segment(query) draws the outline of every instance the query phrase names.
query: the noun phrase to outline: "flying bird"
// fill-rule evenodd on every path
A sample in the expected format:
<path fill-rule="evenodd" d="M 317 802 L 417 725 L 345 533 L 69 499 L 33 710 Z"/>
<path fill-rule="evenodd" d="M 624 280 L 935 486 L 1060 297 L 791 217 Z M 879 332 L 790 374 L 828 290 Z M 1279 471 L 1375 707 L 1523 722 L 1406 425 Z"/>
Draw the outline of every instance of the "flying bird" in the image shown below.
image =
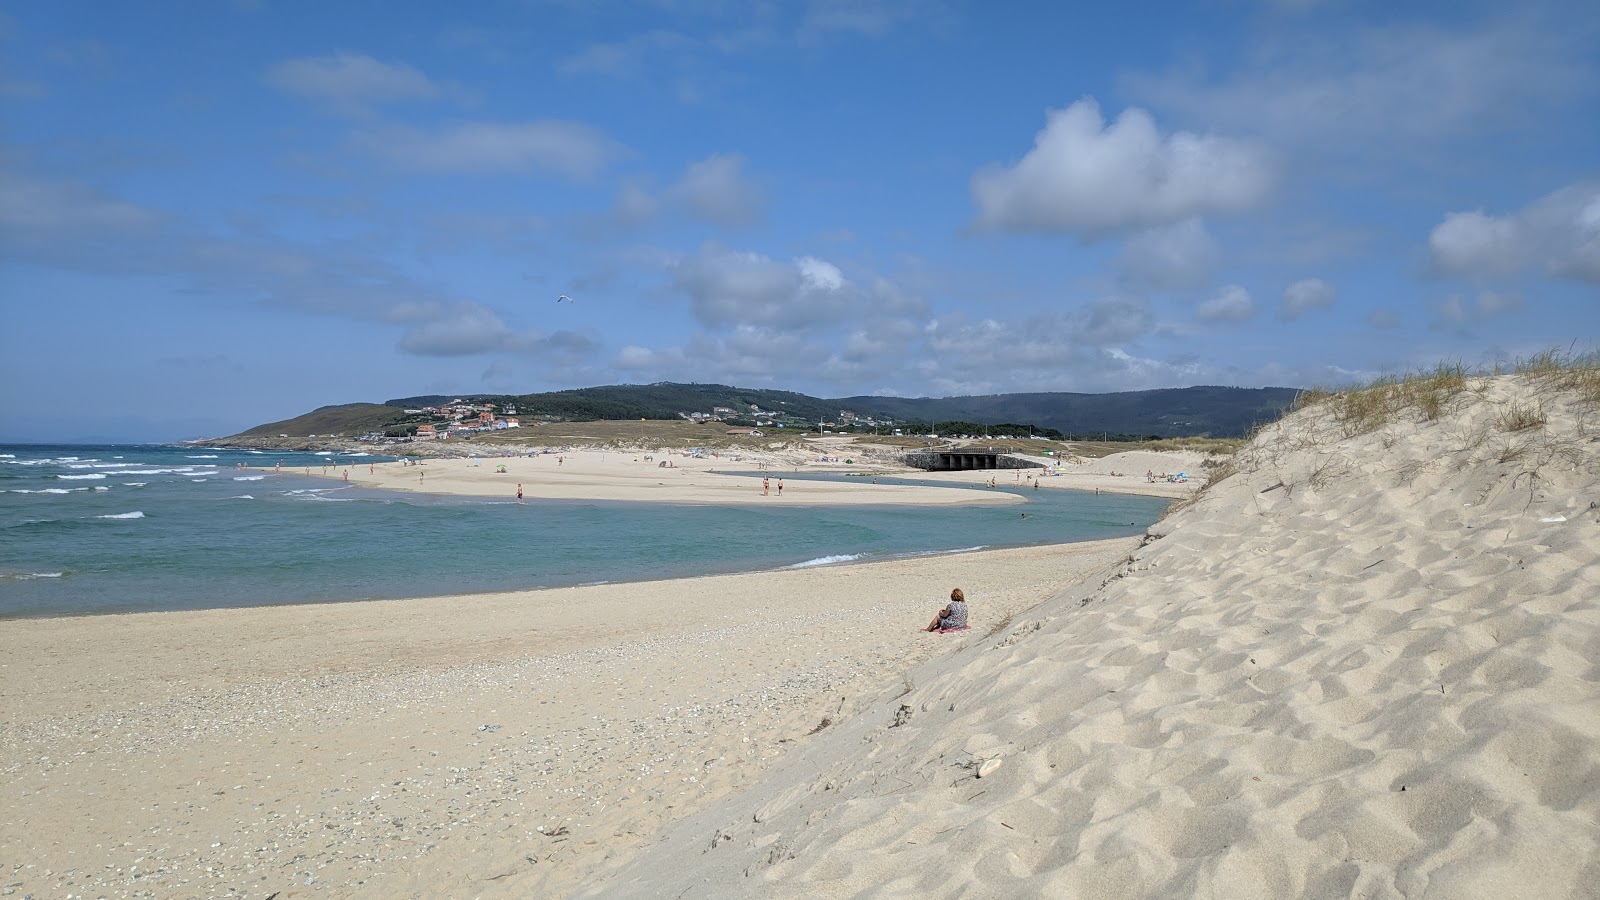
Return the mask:
<path fill-rule="evenodd" d="M 574 302 L 570 296 L 564 294 L 560 294 L 556 302 Z"/>

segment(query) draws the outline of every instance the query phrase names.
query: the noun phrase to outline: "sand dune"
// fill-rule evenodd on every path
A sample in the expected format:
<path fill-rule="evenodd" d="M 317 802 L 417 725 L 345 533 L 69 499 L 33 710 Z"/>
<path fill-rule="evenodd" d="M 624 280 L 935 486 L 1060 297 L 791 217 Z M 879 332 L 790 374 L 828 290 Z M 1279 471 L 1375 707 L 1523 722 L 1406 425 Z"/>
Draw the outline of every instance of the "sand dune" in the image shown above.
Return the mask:
<path fill-rule="evenodd" d="M 0 646 L 0 896 L 309 897 L 1598 897 L 1600 862 L 1600 409 L 1528 375 L 1479 380 L 1367 422 L 1313 406 L 1264 431 L 1205 493 L 1136 539 L 695 579 L 441 599 L 4 622 Z M 974 599 L 974 629 L 947 636 L 919 634 L 936 598 L 958 584 Z M 460 478 L 462 491 L 502 483 L 479 469 Z"/>
<path fill-rule="evenodd" d="M 1600 410 L 1527 375 L 1470 381 L 1430 418 L 1426 407 L 1405 407 L 1376 429 L 1340 419 L 1327 404 L 1299 412 L 1267 430 L 1237 457 L 1237 472 L 1155 527 L 1127 560 L 1019 617 L 1006 629 L 916 670 L 910 692 L 894 691 L 785 759 L 752 790 L 679 822 L 646 852 L 584 895 L 614 897 L 1600 897 Z"/>

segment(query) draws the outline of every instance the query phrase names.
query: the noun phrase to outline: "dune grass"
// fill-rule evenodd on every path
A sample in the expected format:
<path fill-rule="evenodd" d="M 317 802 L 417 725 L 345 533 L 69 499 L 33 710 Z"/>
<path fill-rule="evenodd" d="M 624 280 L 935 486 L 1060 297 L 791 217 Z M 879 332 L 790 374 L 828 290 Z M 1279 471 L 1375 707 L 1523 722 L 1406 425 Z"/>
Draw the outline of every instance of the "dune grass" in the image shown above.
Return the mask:
<path fill-rule="evenodd" d="M 1507 365 L 1498 364 L 1487 370 L 1473 371 L 1458 362 L 1442 362 L 1430 369 L 1380 377 L 1367 383 L 1343 389 L 1313 388 L 1299 393 L 1291 409 L 1296 410 L 1323 409 L 1335 427 L 1334 439 L 1370 434 L 1409 417 L 1411 421 L 1428 422 L 1446 418 L 1469 391 L 1480 395 L 1487 383 L 1473 380 L 1492 375 L 1515 374 L 1529 377 L 1539 390 L 1534 398 L 1509 404 L 1497 412 L 1491 429 L 1472 436 L 1473 446 L 1481 445 L 1494 432 L 1504 436 L 1505 444 L 1497 444 L 1499 462 L 1512 462 L 1531 455 L 1540 456 L 1549 441 L 1536 437 L 1548 422 L 1542 390 L 1573 393 L 1587 406 L 1600 406 L 1600 352 L 1581 353 L 1553 348 Z M 1208 482 L 1195 499 L 1250 463 L 1235 457 L 1209 464 Z M 1327 436 L 1312 430 L 1300 434 L 1294 446 L 1326 447 Z M 1313 473 L 1313 481 L 1331 482 L 1341 473 L 1336 466 L 1323 466 Z M 1251 448 L 1257 436 L 1274 423 L 1266 423 L 1242 443 Z M 1570 454 L 1573 450 L 1562 443 L 1549 451 Z"/>

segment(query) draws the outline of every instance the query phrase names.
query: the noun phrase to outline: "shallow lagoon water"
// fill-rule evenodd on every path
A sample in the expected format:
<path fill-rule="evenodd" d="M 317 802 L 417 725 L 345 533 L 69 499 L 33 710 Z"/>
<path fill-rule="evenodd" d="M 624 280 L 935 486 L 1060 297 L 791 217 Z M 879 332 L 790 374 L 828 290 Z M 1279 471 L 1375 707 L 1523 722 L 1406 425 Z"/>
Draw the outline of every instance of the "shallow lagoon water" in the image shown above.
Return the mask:
<path fill-rule="evenodd" d="M 214 450 L 164 446 L 0 446 L 0 617 L 204 608 L 446 595 L 679 577 L 1106 538 L 1141 533 L 1169 502 L 1154 498 L 997 486 L 1023 495 L 1028 503 L 993 507 L 861 507 L 695 506 L 578 501 L 516 502 L 368 490 L 302 474 L 330 464 L 364 465 L 384 457 Z M 819 476 L 784 474 L 790 484 Z"/>

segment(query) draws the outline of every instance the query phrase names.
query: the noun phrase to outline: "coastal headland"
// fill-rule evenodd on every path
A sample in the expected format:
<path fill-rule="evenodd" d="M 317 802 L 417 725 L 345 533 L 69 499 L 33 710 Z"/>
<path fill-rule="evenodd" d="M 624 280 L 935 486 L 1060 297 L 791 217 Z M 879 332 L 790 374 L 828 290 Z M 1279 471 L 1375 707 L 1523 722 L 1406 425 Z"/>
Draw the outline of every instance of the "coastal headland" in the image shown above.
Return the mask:
<path fill-rule="evenodd" d="M 1600 400 L 1592 386 L 1548 372 L 1374 388 L 1321 400 L 1266 428 L 1142 538 L 749 574 L 439 599 L 13 621 L 0 630 L 3 884 L 15 896 L 219 897 L 654 896 L 1586 897 L 1600 878 L 1600 688 L 1593 651 L 1600 643 Z M 385 470 L 440 491 L 516 484 L 487 458 L 351 468 L 351 481 Z M 1143 473 L 1199 466 L 1130 458 L 1081 463 L 1102 470 L 1041 478 L 1039 484 L 1192 491 L 1199 482 L 1150 484 Z M 942 636 L 919 631 L 953 586 L 972 600 L 972 629 Z M 628 472 L 631 497 L 663 469 L 641 457 L 594 462 Z M 527 459 L 526 493 L 555 460 Z M 955 481 L 1013 477 L 1002 472 L 952 474 Z"/>

